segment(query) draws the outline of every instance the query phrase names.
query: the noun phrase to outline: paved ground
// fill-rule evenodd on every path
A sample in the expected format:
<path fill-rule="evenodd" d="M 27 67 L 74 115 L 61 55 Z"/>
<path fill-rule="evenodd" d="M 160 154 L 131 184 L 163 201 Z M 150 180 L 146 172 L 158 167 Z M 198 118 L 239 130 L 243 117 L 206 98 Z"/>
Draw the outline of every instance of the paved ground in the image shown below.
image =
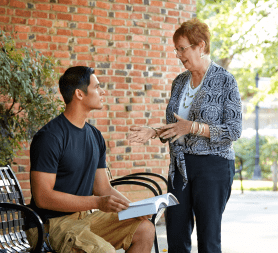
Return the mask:
<path fill-rule="evenodd" d="M 245 191 L 243 195 L 238 191 L 233 191 L 224 213 L 222 227 L 222 253 L 274 253 L 278 252 L 278 192 L 255 192 Z M 159 225 L 157 228 L 160 252 L 167 252 L 167 242 L 165 229 L 165 225 Z M 194 231 L 192 237 L 192 253 L 197 253 L 197 242 L 196 231 Z M 125 252 L 120 250 L 116 252 L 118 253 Z"/>
<path fill-rule="evenodd" d="M 245 191 L 243 195 L 238 191 L 233 191 L 224 213 L 222 227 L 222 253 L 274 253 L 278 252 L 278 192 L 255 192 Z M 158 233 L 160 252 L 167 252 L 167 242 L 165 228 L 164 224 L 157 227 Z M 192 237 L 192 242 L 193 246 L 192 253 L 197 253 L 197 242 L 196 231 L 194 231 Z"/>

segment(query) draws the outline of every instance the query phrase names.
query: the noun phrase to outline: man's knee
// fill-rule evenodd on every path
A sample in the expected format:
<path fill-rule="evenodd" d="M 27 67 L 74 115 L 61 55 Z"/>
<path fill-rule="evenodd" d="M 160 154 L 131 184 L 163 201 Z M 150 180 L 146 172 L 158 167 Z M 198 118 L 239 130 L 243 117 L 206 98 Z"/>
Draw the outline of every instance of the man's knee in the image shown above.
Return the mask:
<path fill-rule="evenodd" d="M 148 241 L 153 242 L 155 233 L 155 228 L 152 222 L 148 220 L 144 220 L 139 226 L 137 230 L 136 231 L 136 235 L 138 239 L 138 240 L 142 240 L 146 242 Z"/>

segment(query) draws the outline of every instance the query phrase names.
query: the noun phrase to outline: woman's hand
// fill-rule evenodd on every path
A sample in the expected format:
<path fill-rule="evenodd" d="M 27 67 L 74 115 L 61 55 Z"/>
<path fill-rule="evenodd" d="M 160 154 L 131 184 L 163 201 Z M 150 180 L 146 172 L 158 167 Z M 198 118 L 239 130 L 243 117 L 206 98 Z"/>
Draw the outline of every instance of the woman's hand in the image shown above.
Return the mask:
<path fill-rule="evenodd" d="M 174 137 L 171 141 L 171 143 L 172 143 L 182 136 L 190 133 L 190 130 L 192 125 L 192 121 L 189 121 L 182 118 L 174 113 L 175 118 L 179 121 L 176 123 L 166 125 L 160 128 L 165 131 L 159 136 L 162 138 L 166 139 Z"/>
<path fill-rule="evenodd" d="M 131 141 L 129 142 L 145 143 L 152 137 L 156 135 L 155 130 L 152 129 L 147 127 L 131 127 L 130 130 L 134 133 L 129 134 L 127 138 L 127 139 Z"/>

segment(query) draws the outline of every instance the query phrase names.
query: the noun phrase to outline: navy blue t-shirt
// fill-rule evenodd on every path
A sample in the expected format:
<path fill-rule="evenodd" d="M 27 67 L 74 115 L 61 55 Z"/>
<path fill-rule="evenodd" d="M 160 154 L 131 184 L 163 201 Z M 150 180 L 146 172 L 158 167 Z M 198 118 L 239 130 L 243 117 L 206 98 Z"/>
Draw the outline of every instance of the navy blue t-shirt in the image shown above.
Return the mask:
<path fill-rule="evenodd" d="M 38 171 L 56 174 L 56 180 L 54 190 L 80 196 L 88 196 L 92 195 L 95 175 L 97 168 L 106 168 L 106 145 L 100 131 L 88 123 L 81 129 L 75 126 L 62 114 L 51 121 L 38 131 L 34 137 L 30 147 L 31 171 Z M 31 200 L 31 207 L 40 215 L 44 222 L 48 219 L 70 214 L 38 208 L 35 204 L 33 197 Z"/>

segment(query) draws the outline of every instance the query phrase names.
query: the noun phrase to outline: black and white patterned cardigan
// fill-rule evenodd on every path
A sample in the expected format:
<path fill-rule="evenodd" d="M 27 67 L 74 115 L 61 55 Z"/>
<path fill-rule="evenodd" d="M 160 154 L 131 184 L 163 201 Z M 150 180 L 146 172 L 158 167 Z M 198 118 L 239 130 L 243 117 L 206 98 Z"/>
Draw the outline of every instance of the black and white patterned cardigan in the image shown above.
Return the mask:
<path fill-rule="evenodd" d="M 242 108 L 240 96 L 236 80 L 230 73 L 216 63 L 212 62 L 205 78 L 203 84 L 193 102 L 189 113 L 188 120 L 208 124 L 210 131 L 210 138 L 188 134 L 184 136 L 185 143 L 182 147 L 178 141 L 169 144 L 170 150 L 170 162 L 169 173 L 170 179 L 173 183 L 175 171 L 175 162 L 179 170 L 183 177 L 184 185 L 182 189 L 185 188 L 187 181 L 186 167 L 184 154 L 207 155 L 217 155 L 230 160 L 235 160 L 235 154 L 232 145 L 232 141 L 236 141 L 241 136 L 242 126 Z M 187 70 L 176 77 L 172 85 L 171 97 L 166 110 L 166 118 L 167 124 L 178 122 L 172 113 L 178 113 L 180 101 L 188 83 L 191 73 Z"/>

